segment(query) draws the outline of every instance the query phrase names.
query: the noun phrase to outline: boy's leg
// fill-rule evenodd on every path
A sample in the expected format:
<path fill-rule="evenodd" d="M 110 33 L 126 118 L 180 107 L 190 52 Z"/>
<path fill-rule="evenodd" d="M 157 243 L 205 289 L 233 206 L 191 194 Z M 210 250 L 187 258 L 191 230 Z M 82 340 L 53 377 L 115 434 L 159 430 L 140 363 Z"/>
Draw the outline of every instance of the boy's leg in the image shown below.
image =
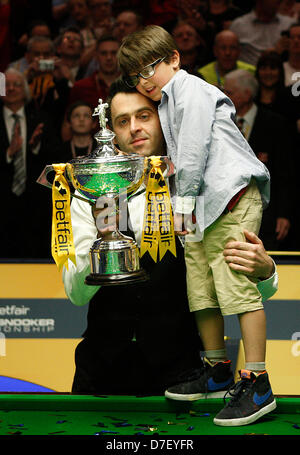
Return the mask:
<path fill-rule="evenodd" d="M 224 320 L 217 303 L 211 270 L 208 266 L 204 252 L 202 242 L 186 242 L 185 255 L 187 267 L 187 284 L 190 309 L 195 315 L 198 330 L 204 349 L 204 372 L 199 378 L 176 385 L 165 391 L 165 396 L 171 399 L 186 401 L 212 397 L 223 397 L 229 386 L 233 384 L 233 375 L 231 371 L 231 362 L 227 360 L 224 338 Z"/>
<path fill-rule="evenodd" d="M 252 183 L 248 190 L 238 203 L 232 212 L 223 215 L 206 234 L 205 250 L 209 263 L 213 270 L 214 281 L 220 307 L 223 315 L 237 314 L 239 318 L 246 359 L 245 369 L 240 371 L 241 378 L 230 391 L 232 398 L 214 419 L 215 424 L 225 426 L 244 425 L 255 421 L 263 415 L 275 409 L 276 404 L 265 368 L 266 328 L 265 315 L 260 295 L 255 283 L 243 275 L 235 272 L 228 273 L 228 268 L 221 262 L 214 259 L 221 254 L 219 239 L 226 239 L 230 236 L 238 240 L 243 238 L 243 229 L 245 228 L 258 233 L 259 228 L 261 203 L 259 192 Z"/>
<path fill-rule="evenodd" d="M 246 368 L 255 371 L 260 371 L 265 369 L 262 364 L 260 367 L 249 368 L 250 364 L 261 363 L 265 363 L 266 343 L 266 319 L 264 310 L 256 310 L 258 311 L 248 312 L 239 315 L 240 325 L 244 348 L 245 356 Z"/>

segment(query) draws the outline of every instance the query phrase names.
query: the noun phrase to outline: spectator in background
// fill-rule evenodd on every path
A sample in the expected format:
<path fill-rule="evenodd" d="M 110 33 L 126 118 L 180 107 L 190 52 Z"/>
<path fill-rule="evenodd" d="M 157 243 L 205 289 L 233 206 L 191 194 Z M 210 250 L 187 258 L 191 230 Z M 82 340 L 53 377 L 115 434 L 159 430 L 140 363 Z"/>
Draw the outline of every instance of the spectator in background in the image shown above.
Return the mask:
<path fill-rule="evenodd" d="M 192 74 L 198 75 L 197 70 L 207 62 L 207 49 L 206 45 L 204 41 L 200 36 L 197 30 L 191 25 L 187 22 L 181 21 L 177 23 L 172 31 L 172 35 L 176 43 L 181 56 L 181 68 L 187 71 Z"/>
<path fill-rule="evenodd" d="M 67 78 L 69 87 L 73 86 L 75 82 L 83 77 L 85 69 L 81 66 L 81 62 L 80 58 L 84 48 L 83 38 L 82 37 L 79 29 L 75 27 L 69 27 L 62 32 L 55 41 L 56 48 L 56 52 L 58 59 L 55 60 L 55 66 L 54 77 L 58 80 Z"/>
<path fill-rule="evenodd" d="M 227 73 L 236 69 L 244 69 L 254 74 L 256 68 L 252 65 L 239 60 L 240 52 L 240 46 L 238 38 L 236 34 L 229 30 L 220 31 L 216 36 L 213 49 L 216 60 L 206 65 L 198 70 L 198 73 L 209 83 L 217 86 L 222 90 L 224 82 L 224 77 Z"/>
<path fill-rule="evenodd" d="M 27 79 L 30 87 L 33 100 L 37 109 L 42 109 L 52 116 L 57 131 L 60 131 L 71 88 L 77 79 L 81 77 L 80 59 L 80 54 L 83 48 L 82 38 L 78 29 L 71 27 L 61 33 L 56 40 L 56 51 L 57 55 L 47 55 L 47 57 L 40 55 L 34 57 L 29 66 L 27 72 Z"/>
<path fill-rule="evenodd" d="M 96 145 L 96 141 L 93 138 L 93 132 L 97 126 L 96 118 L 92 116 L 94 109 L 87 102 L 79 101 L 70 106 L 66 115 L 66 121 L 67 121 L 71 132 L 72 138 L 64 143 L 61 149 L 61 153 L 60 157 L 62 162 L 68 162 L 76 157 L 90 154 Z"/>
<path fill-rule="evenodd" d="M 124 37 L 133 32 L 137 30 L 143 26 L 143 20 L 142 16 L 133 10 L 125 10 L 120 13 L 116 16 L 113 32 L 113 34 L 120 43 Z"/>
<path fill-rule="evenodd" d="M 281 0 L 256 0 L 254 9 L 250 12 L 234 20 L 229 28 L 238 36 L 241 46 L 241 52 L 240 56 L 241 60 L 251 64 L 256 65 L 258 59 L 263 51 L 274 49 L 281 36 L 281 32 L 288 30 L 294 19 L 287 16 L 282 16 L 278 11 Z"/>
<path fill-rule="evenodd" d="M 81 54 L 80 60 L 81 66 L 87 66 L 92 58 L 96 47 L 97 40 L 96 35 L 91 25 L 92 22 L 89 8 L 88 8 L 86 0 L 68 0 L 68 3 L 70 14 L 74 21 L 74 24 L 79 28 L 81 35 L 83 39 L 83 44 L 84 48 Z"/>
<path fill-rule="evenodd" d="M 285 77 L 283 64 L 280 56 L 276 52 L 272 51 L 263 54 L 257 62 L 256 77 L 259 84 L 259 89 L 256 99 L 256 103 L 288 118 L 294 122 L 294 130 L 296 127 L 296 119 L 299 115 L 299 108 L 298 104 L 292 95 L 291 89 L 285 86 L 284 79 Z"/>
<path fill-rule="evenodd" d="M 256 155 L 267 167 L 271 176 L 271 198 L 269 206 L 263 213 L 261 228 L 259 235 L 267 250 L 275 251 L 289 249 L 293 249 L 293 240 L 290 229 L 293 217 L 294 196 L 295 192 L 294 181 L 294 143 L 287 120 L 278 114 L 255 104 L 258 88 L 258 83 L 255 77 L 246 70 L 236 70 L 225 75 L 224 90 L 234 103 L 237 115 L 237 123 Z"/>
<path fill-rule="evenodd" d="M 35 35 L 29 39 L 24 57 L 21 58 L 9 64 L 9 68 L 13 68 L 23 73 L 28 71 L 29 66 L 33 63 L 35 59 L 46 59 L 53 58 L 55 51 L 54 43 L 49 37 L 45 36 Z"/>
<path fill-rule="evenodd" d="M 52 127 L 51 118 L 41 111 L 37 112 L 30 102 L 30 92 L 25 76 L 14 69 L 9 69 L 5 72 L 6 82 L 6 95 L 1 99 L 0 116 L 0 178 L 3 186 L 2 191 L 2 214 L 0 226 L 0 236 L 2 240 L 1 251 L 1 256 L 8 258 L 39 258 L 50 257 L 51 207 L 51 196 L 36 184 L 36 180 L 46 165 L 56 161 L 58 155 L 59 143 Z"/>
<path fill-rule="evenodd" d="M 45 21 L 39 20 L 35 20 L 29 24 L 28 31 L 22 35 L 18 42 L 19 46 L 23 46 L 24 48 L 24 53 L 25 53 L 29 39 L 33 37 L 34 36 L 43 36 L 48 38 L 51 39 L 51 31 L 50 27 Z M 16 61 L 21 63 L 24 58 L 25 57 L 21 57 L 21 58 Z M 21 66 L 19 70 L 23 71 L 22 67 Z M 18 69 L 16 65 L 14 66 L 17 70 Z"/>

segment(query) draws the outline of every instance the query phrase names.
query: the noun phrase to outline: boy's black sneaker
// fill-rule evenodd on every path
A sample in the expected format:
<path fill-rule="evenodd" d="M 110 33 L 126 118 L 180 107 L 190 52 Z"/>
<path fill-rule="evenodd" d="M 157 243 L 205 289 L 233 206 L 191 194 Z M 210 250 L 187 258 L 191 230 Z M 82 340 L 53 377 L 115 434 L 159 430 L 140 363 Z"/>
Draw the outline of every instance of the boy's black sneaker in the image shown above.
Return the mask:
<path fill-rule="evenodd" d="M 223 409 L 218 413 L 214 419 L 214 424 L 222 426 L 239 426 L 252 423 L 264 415 L 272 411 L 276 408 L 276 402 L 274 397 L 272 391 L 267 372 L 261 373 L 257 375 L 250 371 L 246 370 L 240 370 L 240 376 L 241 380 L 236 383 L 228 392 L 232 398 L 227 403 Z M 224 401 L 226 398 L 225 394 Z"/>
<path fill-rule="evenodd" d="M 231 361 L 219 362 L 214 365 L 210 364 L 208 360 L 204 358 L 204 368 L 203 372 L 199 378 L 178 384 L 169 388 L 165 392 L 165 396 L 170 399 L 181 401 L 192 401 L 205 398 L 222 398 L 230 386 L 234 384 L 233 375 L 231 371 Z"/>

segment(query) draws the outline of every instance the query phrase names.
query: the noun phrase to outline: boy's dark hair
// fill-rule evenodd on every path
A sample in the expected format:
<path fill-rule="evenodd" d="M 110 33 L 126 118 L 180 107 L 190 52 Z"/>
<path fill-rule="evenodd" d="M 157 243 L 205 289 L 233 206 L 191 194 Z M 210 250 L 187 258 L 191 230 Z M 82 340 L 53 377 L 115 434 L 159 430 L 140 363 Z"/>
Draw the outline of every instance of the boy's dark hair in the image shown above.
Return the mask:
<path fill-rule="evenodd" d="M 145 66 L 160 58 L 165 57 L 165 62 L 169 63 L 174 51 L 178 49 L 173 37 L 162 27 L 155 25 L 149 25 L 129 35 L 124 38 L 118 52 L 118 62 L 120 70 L 123 75 L 127 75 L 131 73 L 138 73 Z"/>
<path fill-rule="evenodd" d="M 70 122 L 71 116 L 74 110 L 78 107 L 84 106 L 90 108 L 91 112 L 93 112 L 93 108 L 92 107 L 89 103 L 84 101 L 79 100 L 71 104 L 67 110 L 66 114 L 66 118 L 68 122 Z"/>

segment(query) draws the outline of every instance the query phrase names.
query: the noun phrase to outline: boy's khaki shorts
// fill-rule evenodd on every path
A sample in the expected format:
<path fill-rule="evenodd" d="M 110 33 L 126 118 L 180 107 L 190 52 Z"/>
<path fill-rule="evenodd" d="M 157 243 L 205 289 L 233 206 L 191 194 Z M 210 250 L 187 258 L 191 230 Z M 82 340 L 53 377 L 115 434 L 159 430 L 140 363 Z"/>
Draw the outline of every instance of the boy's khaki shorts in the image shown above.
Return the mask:
<path fill-rule="evenodd" d="M 243 232 L 245 228 L 258 234 L 261 222 L 262 212 L 261 196 L 255 182 L 252 180 L 246 192 L 231 211 L 223 214 L 206 230 L 202 241 L 189 241 L 189 236 L 186 236 L 185 253 L 187 272 L 187 287 L 190 311 L 192 312 L 208 308 L 220 308 L 223 315 L 239 314 L 263 308 L 261 295 L 256 286 L 257 280 L 250 278 L 243 274 L 232 271 L 225 261 L 223 254 L 224 247 L 229 240 L 246 241 Z"/>

